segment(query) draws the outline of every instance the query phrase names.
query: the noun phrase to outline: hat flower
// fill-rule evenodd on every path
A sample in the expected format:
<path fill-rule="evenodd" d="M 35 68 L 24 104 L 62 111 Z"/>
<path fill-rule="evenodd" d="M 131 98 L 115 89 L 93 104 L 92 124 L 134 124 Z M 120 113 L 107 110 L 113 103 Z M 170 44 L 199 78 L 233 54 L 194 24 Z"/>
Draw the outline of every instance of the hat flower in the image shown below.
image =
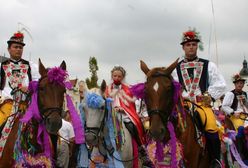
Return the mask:
<path fill-rule="evenodd" d="M 14 32 L 14 37 L 19 38 L 23 38 L 24 37 L 23 33 L 19 32 L 15 33 Z"/>

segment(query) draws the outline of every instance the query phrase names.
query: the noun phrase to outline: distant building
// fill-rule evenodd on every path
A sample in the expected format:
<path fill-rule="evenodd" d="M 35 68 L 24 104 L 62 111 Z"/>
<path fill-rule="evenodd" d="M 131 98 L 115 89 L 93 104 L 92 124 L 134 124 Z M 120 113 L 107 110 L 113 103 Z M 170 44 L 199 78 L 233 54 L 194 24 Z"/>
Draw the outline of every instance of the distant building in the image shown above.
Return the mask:
<path fill-rule="evenodd" d="M 70 79 L 70 81 L 72 85 L 72 89 L 68 90 L 67 92 L 70 96 L 75 107 L 79 114 L 79 110 L 78 107 L 80 103 L 82 98 L 81 99 L 81 94 L 79 86 L 80 81 L 76 78 L 77 79 Z M 68 110 L 67 107 L 66 102 L 64 105 L 64 109 L 65 111 Z"/>
<path fill-rule="evenodd" d="M 248 85 L 247 87 L 248 79 L 248 71 L 247 62 L 245 58 L 244 57 L 243 66 L 239 73 L 240 75 L 241 76 L 246 79 L 246 83 L 244 87 L 244 91 L 248 91 Z"/>

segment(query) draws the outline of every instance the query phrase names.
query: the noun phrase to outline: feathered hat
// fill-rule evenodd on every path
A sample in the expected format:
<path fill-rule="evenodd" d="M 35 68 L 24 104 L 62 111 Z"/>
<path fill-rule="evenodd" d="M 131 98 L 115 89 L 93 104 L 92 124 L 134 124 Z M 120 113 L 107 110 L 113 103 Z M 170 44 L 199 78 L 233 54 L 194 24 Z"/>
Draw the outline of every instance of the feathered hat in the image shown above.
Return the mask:
<path fill-rule="evenodd" d="M 244 81 L 245 83 L 246 79 L 243 78 L 239 75 L 241 74 L 235 74 L 234 76 L 233 74 L 232 80 L 233 78 L 233 83 L 235 83 L 239 81 Z"/>
<path fill-rule="evenodd" d="M 10 38 L 7 42 L 8 44 L 17 43 L 22 45 L 25 46 L 25 43 L 23 42 L 24 36 L 24 34 L 19 31 L 15 33 L 14 34 L 14 35 L 10 37 Z"/>
<path fill-rule="evenodd" d="M 194 41 L 199 43 L 199 48 L 202 52 L 203 48 L 203 45 L 201 41 L 201 37 L 199 32 L 197 32 L 195 28 L 193 29 L 189 28 L 189 30 L 185 32 L 183 32 L 182 38 L 182 42 L 179 44 L 183 45 L 188 42 L 190 42 Z"/>

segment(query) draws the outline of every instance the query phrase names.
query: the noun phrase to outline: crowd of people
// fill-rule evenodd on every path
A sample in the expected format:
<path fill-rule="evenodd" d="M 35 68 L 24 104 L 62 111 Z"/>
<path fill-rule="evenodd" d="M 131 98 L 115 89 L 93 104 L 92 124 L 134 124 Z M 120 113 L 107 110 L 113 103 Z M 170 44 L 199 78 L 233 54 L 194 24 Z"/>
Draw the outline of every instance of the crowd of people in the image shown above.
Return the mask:
<path fill-rule="evenodd" d="M 183 33 L 181 44 L 184 54 L 184 59 L 180 60 L 176 68 L 172 74 L 173 78 L 181 84 L 182 88 L 182 96 L 187 99 L 195 103 L 201 102 L 204 94 L 210 95 L 213 102 L 224 97 L 220 110 L 224 112 L 226 116 L 231 120 L 237 133 L 242 128 L 244 129 L 248 124 L 246 119 L 248 111 L 247 100 L 247 95 L 243 88 L 245 84 L 245 80 L 238 74 L 233 77 L 234 89 L 230 91 L 226 92 L 226 83 L 224 78 L 214 63 L 208 60 L 198 57 L 198 49 L 202 49 L 202 43 L 200 35 L 196 30 L 189 30 Z M 28 90 L 28 82 L 39 79 L 38 66 L 22 58 L 22 55 L 25 44 L 23 40 L 24 36 L 21 32 L 17 32 L 7 41 L 8 45 L 9 59 L 1 63 L 0 92 L 1 105 L 0 106 L 0 125 L 2 125 L 11 114 L 16 112 L 21 103 L 25 101 Z M 116 66 L 111 70 L 112 83 L 109 84 L 106 90 L 105 96 L 113 98 L 113 106 L 116 112 L 123 114 L 124 123 L 133 137 L 137 141 L 140 156 L 143 160 L 143 166 L 151 167 L 152 164 L 147 155 L 145 148 L 144 130 L 140 117 L 137 112 L 135 105 L 136 98 L 132 94 L 128 85 L 123 82 L 126 76 L 126 70 L 120 66 Z M 59 132 L 60 138 L 59 139 L 57 153 L 57 167 L 68 167 L 71 154 L 71 145 L 74 141 L 74 133 L 67 111 L 62 122 L 62 126 Z M 214 160 L 214 166 L 220 165 L 221 142 L 219 138 L 217 129 L 205 130 L 206 144 L 211 160 Z M 206 114 L 207 118 L 212 119 L 214 114 Z M 83 99 L 83 93 L 80 92 L 80 95 Z M 211 124 L 216 123 L 211 121 Z"/>

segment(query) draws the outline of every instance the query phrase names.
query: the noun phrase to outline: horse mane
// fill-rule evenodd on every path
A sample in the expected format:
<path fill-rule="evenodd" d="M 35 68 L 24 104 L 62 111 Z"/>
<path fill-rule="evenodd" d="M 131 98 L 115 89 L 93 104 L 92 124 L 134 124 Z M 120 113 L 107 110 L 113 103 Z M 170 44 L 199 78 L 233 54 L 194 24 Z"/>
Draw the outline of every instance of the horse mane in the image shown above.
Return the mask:
<path fill-rule="evenodd" d="M 88 107 L 96 109 L 97 108 L 99 108 L 104 104 L 105 100 L 103 98 L 99 88 L 93 88 L 89 90 L 91 91 L 90 92 L 86 92 L 85 101 Z"/>
<path fill-rule="evenodd" d="M 170 77 L 171 80 L 173 80 L 173 76 L 172 78 L 171 73 L 167 72 L 167 67 L 156 67 L 152 69 L 147 73 L 147 78 L 148 78 L 154 75 L 158 74 L 165 75 L 169 77 Z"/>

